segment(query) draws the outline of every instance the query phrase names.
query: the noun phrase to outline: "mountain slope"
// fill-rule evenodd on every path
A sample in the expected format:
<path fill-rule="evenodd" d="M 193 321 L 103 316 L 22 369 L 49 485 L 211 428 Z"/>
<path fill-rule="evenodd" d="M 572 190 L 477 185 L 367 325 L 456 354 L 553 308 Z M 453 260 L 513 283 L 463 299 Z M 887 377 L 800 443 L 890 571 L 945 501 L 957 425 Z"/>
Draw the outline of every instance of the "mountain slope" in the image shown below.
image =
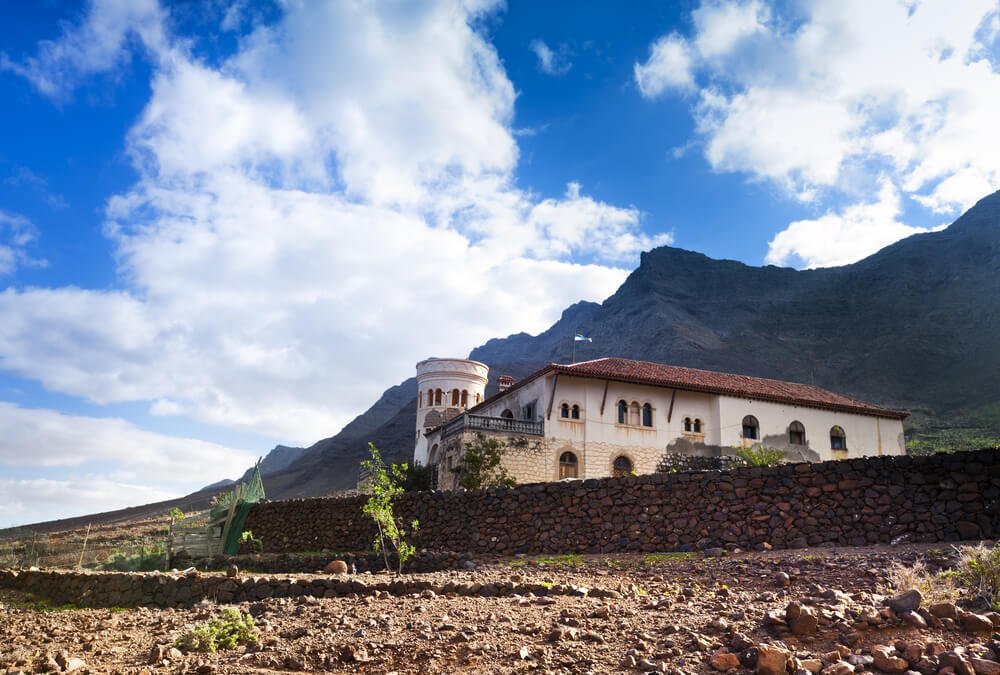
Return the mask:
<path fill-rule="evenodd" d="M 641 263 L 614 295 L 601 304 L 582 302 L 569 307 L 550 329 L 534 337 L 523 333 L 488 341 L 469 355 L 491 366 L 491 380 L 506 372 L 520 378 L 548 362 L 570 360 L 576 331 L 593 337 L 593 344 L 579 344 L 577 359 L 618 356 L 805 382 L 884 405 L 912 409 L 918 430 L 963 423 L 975 433 L 1000 436 L 1000 192 L 986 197 L 944 231 L 912 236 L 850 266 L 804 271 L 773 267 L 753 267 L 667 246 L 642 254 Z M 281 472 L 266 478 L 269 497 L 325 494 L 354 485 L 369 439 L 393 462 L 411 458 L 415 425 L 416 381 L 411 379 L 386 391 L 382 398 L 334 437 L 318 442 Z"/>

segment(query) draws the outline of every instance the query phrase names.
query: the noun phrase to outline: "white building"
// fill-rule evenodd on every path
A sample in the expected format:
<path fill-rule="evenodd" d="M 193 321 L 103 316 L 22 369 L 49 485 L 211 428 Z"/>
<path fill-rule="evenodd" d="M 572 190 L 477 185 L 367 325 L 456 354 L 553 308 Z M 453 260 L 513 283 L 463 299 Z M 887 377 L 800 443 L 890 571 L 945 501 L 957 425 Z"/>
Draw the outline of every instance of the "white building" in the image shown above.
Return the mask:
<path fill-rule="evenodd" d="M 438 486 L 445 489 L 455 486 L 452 469 L 459 461 L 466 443 L 473 442 L 479 433 L 495 437 L 506 443 L 504 465 L 518 483 L 654 472 L 664 468 L 735 455 L 736 448 L 759 445 L 780 449 L 792 461 L 819 461 L 861 456 L 905 453 L 902 422 L 908 413 L 884 408 L 809 385 L 616 358 L 605 358 L 569 365 L 551 364 L 480 402 L 489 370 L 484 364 L 461 359 L 430 359 L 417 364 L 419 396 L 415 460 L 438 468 Z"/>

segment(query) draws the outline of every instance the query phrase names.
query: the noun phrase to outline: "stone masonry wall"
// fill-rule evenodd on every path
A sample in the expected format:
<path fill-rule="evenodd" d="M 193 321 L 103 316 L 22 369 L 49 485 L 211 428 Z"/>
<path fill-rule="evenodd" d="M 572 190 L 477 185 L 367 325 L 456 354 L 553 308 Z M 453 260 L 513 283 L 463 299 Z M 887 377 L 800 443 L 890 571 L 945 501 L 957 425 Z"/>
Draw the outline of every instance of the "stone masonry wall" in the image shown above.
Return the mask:
<path fill-rule="evenodd" d="M 760 548 L 766 543 L 778 549 L 820 545 L 866 545 L 893 541 L 934 542 L 1000 538 L 1000 449 L 922 457 L 878 457 L 766 467 L 747 467 L 726 471 L 686 472 L 536 484 L 495 490 L 413 493 L 400 497 L 396 511 L 407 521 L 418 518 L 422 526 L 414 541 L 418 547 L 475 554 L 492 554 L 685 550 L 714 546 Z M 252 508 L 245 526 L 263 541 L 265 551 L 366 550 L 375 532 L 360 512 L 364 497 L 265 502 Z"/>

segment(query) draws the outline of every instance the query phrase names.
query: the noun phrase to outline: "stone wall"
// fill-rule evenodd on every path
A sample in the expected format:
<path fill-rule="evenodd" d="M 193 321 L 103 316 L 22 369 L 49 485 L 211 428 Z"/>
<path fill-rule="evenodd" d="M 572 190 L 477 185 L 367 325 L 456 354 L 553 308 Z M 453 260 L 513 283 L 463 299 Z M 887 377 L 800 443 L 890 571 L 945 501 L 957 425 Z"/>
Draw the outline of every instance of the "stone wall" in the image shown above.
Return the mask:
<path fill-rule="evenodd" d="M 765 467 L 747 467 L 726 471 L 684 472 L 537 484 L 483 491 L 410 493 L 400 498 L 396 511 L 408 522 L 416 517 L 422 525 L 414 543 L 427 549 L 485 554 L 688 550 L 702 547 L 781 548 L 826 545 L 865 545 L 895 541 L 936 542 L 1000 537 L 1000 449 L 925 457 L 894 456 Z M 367 549 L 375 532 L 360 512 L 364 497 L 266 502 L 252 508 L 245 526 L 272 552 Z"/>
<path fill-rule="evenodd" d="M 441 578 L 390 577 L 386 575 L 295 576 L 289 575 L 244 575 L 232 578 L 216 574 L 123 573 L 107 572 L 0 569 L 0 588 L 13 588 L 46 600 L 51 605 L 73 604 L 79 607 L 191 607 L 204 600 L 228 603 L 301 596 L 324 597 L 368 596 L 378 592 L 401 596 L 430 590 L 437 594 L 489 597 L 533 594 L 538 595 L 575 595 L 588 594 L 593 597 L 614 597 L 615 591 L 593 588 L 583 589 L 571 584 L 549 584 L 510 581 L 490 583 Z"/>

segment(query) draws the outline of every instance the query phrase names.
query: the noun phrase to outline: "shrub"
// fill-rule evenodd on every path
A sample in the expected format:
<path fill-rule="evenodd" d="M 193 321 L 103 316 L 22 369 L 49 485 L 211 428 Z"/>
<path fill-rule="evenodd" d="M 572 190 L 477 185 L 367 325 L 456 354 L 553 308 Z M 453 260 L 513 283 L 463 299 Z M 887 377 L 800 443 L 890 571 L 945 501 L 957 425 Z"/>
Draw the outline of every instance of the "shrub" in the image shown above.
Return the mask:
<path fill-rule="evenodd" d="M 458 484 L 465 489 L 473 489 L 505 486 L 510 488 L 517 483 L 501 464 L 505 448 L 504 444 L 496 438 L 490 438 L 478 433 L 476 443 L 465 443 L 465 453 L 459 463 L 451 470 L 458 475 Z"/>
<path fill-rule="evenodd" d="M 959 596 L 959 592 L 954 581 L 954 575 L 949 572 L 944 572 L 932 574 L 927 571 L 923 562 L 918 560 L 909 566 L 894 562 L 888 569 L 888 583 L 890 588 L 885 589 L 894 592 L 900 592 L 915 588 L 920 591 L 925 604 L 956 601 Z"/>
<path fill-rule="evenodd" d="M 99 566 L 106 570 L 134 572 L 139 571 L 151 571 L 165 569 L 167 562 L 167 551 L 164 543 L 157 543 L 153 544 L 140 544 L 129 551 L 115 548 L 105 562 Z"/>
<path fill-rule="evenodd" d="M 255 537 L 251 529 L 241 532 L 240 541 L 241 545 L 245 546 L 249 550 L 255 553 L 261 553 L 263 550 L 263 540 Z"/>
<path fill-rule="evenodd" d="M 176 639 L 175 646 L 183 651 L 214 652 L 220 649 L 232 649 L 242 644 L 258 641 L 259 635 L 251 615 L 245 614 L 238 610 L 229 608 L 223 610 L 221 618 L 212 619 L 205 623 L 197 625 Z"/>
<path fill-rule="evenodd" d="M 373 541 L 374 551 L 383 553 L 386 569 L 390 568 L 388 553 L 390 548 L 396 552 L 398 564 L 397 574 L 401 573 L 405 562 L 415 554 L 416 548 L 405 541 L 407 533 L 403 528 L 402 519 L 395 516 L 394 505 L 396 497 L 404 491 L 403 485 L 408 467 L 407 463 L 386 465 L 374 444 L 368 443 L 371 459 L 361 462 L 362 468 L 369 472 L 370 480 L 367 489 L 370 495 L 362 510 L 363 514 L 371 518 L 376 525 L 377 533 Z M 413 519 L 410 529 L 415 532 L 419 527 L 419 522 Z"/>
<path fill-rule="evenodd" d="M 955 582 L 969 593 L 973 599 L 977 599 L 987 604 L 995 611 L 1000 611 L 1000 544 L 990 547 L 981 544 L 974 546 L 963 546 L 959 548 L 959 560 L 953 572 Z"/>
<path fill-rule="evenodd" d="M 747 448 L 737 448 L 736 454 L 743 464 L 747 466 L 776 466 L 782 462 L 785 457 L 784 452 L 775 448 L 771 448 L 762 446 L 754 446 Z"/>

